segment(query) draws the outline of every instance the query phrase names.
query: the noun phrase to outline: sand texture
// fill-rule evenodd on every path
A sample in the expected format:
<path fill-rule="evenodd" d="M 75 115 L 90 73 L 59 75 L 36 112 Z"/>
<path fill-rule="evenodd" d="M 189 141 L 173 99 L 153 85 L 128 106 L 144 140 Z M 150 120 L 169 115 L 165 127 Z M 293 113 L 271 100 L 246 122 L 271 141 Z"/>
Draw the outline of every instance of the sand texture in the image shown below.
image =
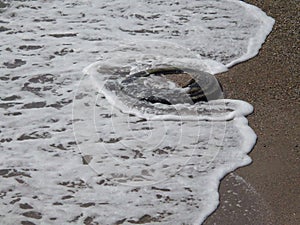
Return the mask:
<path fill-rule="evenodd" d="M 234 173 L 244 178 L 248 185 L 254 188 L 264 202 L 269 211 L 264 213 L 268 224 L 285 225 L 300 225 L 300 163 L 299 140 L 300 128 L 299 123 L 300 119 L 299 112 L 299 85 L 300 81 L 299 76 L 299 22 L 300 2 L 296 0 L 247 0 L 246 2 L 257 6 L 275 19 L 276 23 L 271 34 L 270 34 L 257 57 L 233 67 L 227 73 L 218 75 L 226 93 L 226 98 L 241 99 L 252 104 L 255 109 L 254 113 L 248 117 L 250 125 L 259 137 L 257 143 L 250 155 L 253 160 L 252 165 L 239 169 Z M 245 224 L 243 212 L 238 213 L 238 207 L 232 207 L 237 210 L 232 210 L 224 218 L 225 195 L 233 189 L 233 185 L 228 186 L 227 177 L 223 181 L 220 188 L 221 202 L 217 211 L 207 219 L 205 225 L 215 224 L 230 225 L 235 225 Z M 246 224 L 266 224 L 253 216 L 251 221 Z M 256 200 L 248 196 L 249 204 Z"/>

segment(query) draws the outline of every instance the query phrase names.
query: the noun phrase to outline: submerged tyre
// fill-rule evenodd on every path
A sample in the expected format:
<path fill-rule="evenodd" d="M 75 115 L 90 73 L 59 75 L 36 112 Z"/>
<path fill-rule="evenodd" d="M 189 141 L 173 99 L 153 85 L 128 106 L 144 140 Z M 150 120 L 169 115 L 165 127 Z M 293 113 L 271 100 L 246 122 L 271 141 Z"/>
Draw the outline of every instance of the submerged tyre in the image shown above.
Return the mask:
<path fill-rule="evenodd" d="M 205 72 L 186 69 L 182 69 L 175 67 L 162 67 L 160 68 L 148 69 L 131 75 L 122 80 L 121 85 L 123 90 L 126 94 L 136 98 L 142 101 L 146 101 L 153 104 L 158 103 L 170 105 L 175 104 L 182 104 L 186 103 L 193 104 L 197 102 L 205 102 L 223 98 L 223 93 L 222 88 L 215 76 Z"/>

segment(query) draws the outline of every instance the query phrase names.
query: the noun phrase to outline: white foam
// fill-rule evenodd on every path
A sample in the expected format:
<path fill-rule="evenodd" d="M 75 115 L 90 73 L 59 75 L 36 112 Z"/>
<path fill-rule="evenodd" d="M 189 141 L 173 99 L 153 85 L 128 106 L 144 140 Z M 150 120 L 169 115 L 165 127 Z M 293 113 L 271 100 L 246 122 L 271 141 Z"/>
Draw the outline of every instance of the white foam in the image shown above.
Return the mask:
<path fill-rule="evenodd" d="M 179 116 L 174 114 L 156 115 L 154 110 L 147 115 L 142 109 L 132 111 L 121 104 L 109 104 L 119 99 L 108 92 L 98 92 L 105 78 L 110 76 L 101 65 L 107 61 L 110 69 L 129 59 L 141 61 L 128 65 L 135 72 L 143 68 L 142 62 L 150 57 L 153 62 L 179 65 L 216 74 L 226 70 L 230 66 L 255 55 L 272 27 L 274 21 L 257 8 L 236 0 L 214 1 L 171 1 L 136 1 L 114 0 L 109 2 L 101 1 L 69 0 L 63 1 L 54 0 L 50 1 L 6 1 L 10 4 L 0 15 L 1 25 L 9 30 L 1 32 L 0 61 L 0 99 L 0 172 L 2 179 L 0 190 L 0 224 L 19 224 L 23 221 L 45 224 L 81 224 L 89 220 L 103 224 L 112 224 L 119 220 L 126 219 L 124 225 L 139 219 L 153 219 L 152 224 L 201 223 L 218 205 L 218 181 L 227 173 L 250 162 L 247 155 L 255 142 L 256 137 L 244 117 L 253 110 L 249 104 L 238 100 L 223 100 L 210 105 L 194 106 L 198 110 L 209 108 L 207 116 L 183 111 Z M 41 219 L 35 219 L 27 215 L 26 211 L 41 212 Z M 90 166 L 83 164 L 82 155 L 90 159 Z M 31 205 L 33 209 L 21 209 L 20 203 Z M 90 75 L 83 76 L 81 70 L 91 63 L 83 72 Z M 224 107 L 229 110 L 222 111 L 217 108 Z M 186 109 L 184 105 L 179 106 L 180 110 Z M 136 117 L 125 113 L 135 113 Z"/>
<path fill-rule="evenodd" d="M 261 24 L 258 29 L 256 35 L 250 38 L 249 41 L 246 54 L 245 54 L 239 58 L 234 60 L 225 66 L 230 67 L 236 64 L 247 60 L 257 55 L 259 51 L 259 50 L 267 37 L 272 30 L 274 23 L 275 25 L 275 20 L 272 18 L 267 16 L 265 12 L 264 12 L 260 9 L 252 5 L 246 3 L 242 1 L 239 1 L 240 5 L 241 4 L 247 9 L 248 13 L 258 20 Z"/>

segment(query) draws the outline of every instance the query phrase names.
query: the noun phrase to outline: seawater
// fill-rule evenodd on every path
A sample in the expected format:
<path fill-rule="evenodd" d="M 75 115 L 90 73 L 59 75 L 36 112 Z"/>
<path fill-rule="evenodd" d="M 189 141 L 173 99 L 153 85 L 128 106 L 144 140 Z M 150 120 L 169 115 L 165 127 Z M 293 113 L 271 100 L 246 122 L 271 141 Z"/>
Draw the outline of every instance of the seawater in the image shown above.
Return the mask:
<path fill-rule="evenodd" d="M 0 10 L 0 72 L 0 109 L 1 113 L 0 128 L 0 173 L 1 177 L 0 194 L 0 224 L 19 224 L 26 221 L 41 224 L 133 224 L 138 223 L 161 224 L 201 224 L 207 216 L 215 210 L 218 204 L 218 186 L 221 178 L 228 173 L 251 162 L 247 154 L 255 144 L 256 136 L 249 126 L 245 116 L 252 112 L 253 107 L 244 101 L 225 99 L 195 105 L 157 106 L 149 112 L 147 108 L 137 107 L 133 99 L 126 102 L 116 94 L 105 88 L 104 84 L 110 79 L 118 80 L 123 76 L 160 64 L 168 64 L 201 70 L 214 74 L 225 71 L 233 65 L 255 56 L 272 28 L 275 21 L 259 9 L 241 1 L 230 0 L 218 1 L 132 1 L 114 0 L 109 2 L 88 0 L 66 1 L 51 0 L 47 1 L 1 1 L 8 5 Z"/>

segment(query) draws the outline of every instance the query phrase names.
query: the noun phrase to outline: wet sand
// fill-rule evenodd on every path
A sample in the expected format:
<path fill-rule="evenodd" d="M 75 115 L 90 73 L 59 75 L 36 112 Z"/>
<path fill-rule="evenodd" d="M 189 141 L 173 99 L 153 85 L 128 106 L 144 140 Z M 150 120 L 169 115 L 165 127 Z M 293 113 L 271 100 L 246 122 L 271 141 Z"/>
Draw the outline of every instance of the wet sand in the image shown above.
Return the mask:
<path fill-rule="evenodd" d="M 232 209 L 227 209 L 228 214 L 224 216 L 224 210 L 230 201 L 230 194 L 236 185 L 228 180 L 230 175 L 223 179 L 220 188 L 221 203 L 217 211 L 206 220 L 205 225 L 217 224 L 224 225 L 244 225 L 247 219 L 249 224 L 256 225 L 265 224 L 288 225 L 300 225 L 300 156 L 299 143 L 300 125 L 299 100 L 300 89 L 299 27 L 300 2 L 296 0 L 247 0 L 246 2 L 257 6 L 275 19 L 276 23 L 272 32 L 267 39 L 257 57 L 233 67 L 226 73 L 218 76 L 226 92 L 226 97 L 229 98 L 245 100 L 253 105 L 255 109 L 254 113 L 248 117 L 250 125 L 254 130 L 258 137 L 257 143 L 250 155 L 253 161 L 251 165 L 239 169 L 233 173 L 244 179 L 249 187 L 257 192 L 256 198 L 247 191 L 235 194 L 242 196 L 244 192 L 243 201 L 249 201 L 249 205 L 254 205 L 261 201 L 266 205 L 257 208 L 258 214 L 246 219 L 245 212 L 235 205 Z M 264 219 L 256 217 L 259 213 Z"/>

